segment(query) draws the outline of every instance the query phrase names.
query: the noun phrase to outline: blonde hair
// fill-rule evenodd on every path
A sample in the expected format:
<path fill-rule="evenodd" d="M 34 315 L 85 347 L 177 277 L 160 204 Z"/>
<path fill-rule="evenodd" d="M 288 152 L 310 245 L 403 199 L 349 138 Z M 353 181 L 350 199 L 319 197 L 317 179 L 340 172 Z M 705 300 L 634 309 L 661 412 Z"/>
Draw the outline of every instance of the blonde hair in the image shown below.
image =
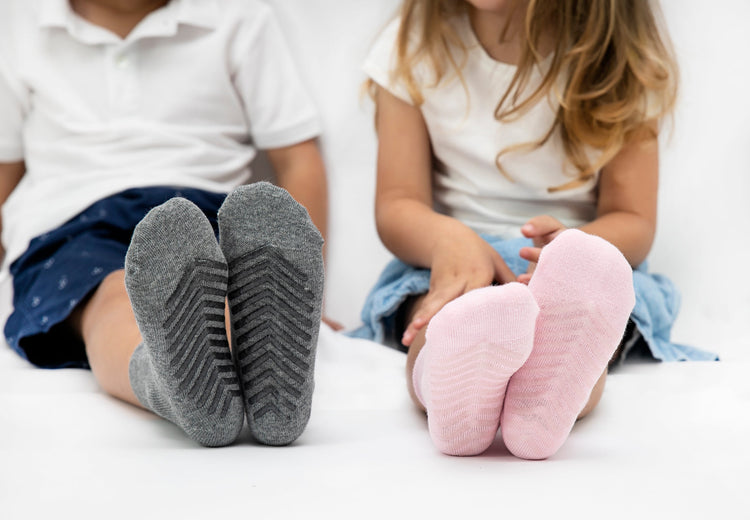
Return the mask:
<path fill-rule="evenodd" d="M 514 77 L 495 109 L 495 119 L 502 121 L 518 117 L 546 96 L 554 94 L 559 104 L 553 125 L 539 141 L 519 144 L 498 152 L 495 162 L 499 170 L 507 176 L 500 159 L 507 152 L 520 149 L 531 150 L 541 147 L 559 130 L 566 157 L 578 172 L 578 178 L 562 186 L 548 188 L 552 192 L 574 187 L 589 179 L 615 156 L 632 137 L 646 129 L 650 120 L 658 120 L 672 112 L 676 98 L 678 70 L 667 36 L 660 28 L 656 9 L 649 0 L 527 0 L 521 56 Z M 404 0 L 401 10 L 401 23 L 396 42 L 396 63 L 392 79 L 402 81 L 416 105 L 422 104 L 423 98 L 412 72 L 418 63 L 426 62 L 433 71 L 436 85 L 451 69 L 461 77 L 462 64 L 451 49 L 458 49 L 466 55 L 466 47 L 452 24 L 456 16 L 468 12 L 465 0 Z M 533 69 L 540 68 L 542 60 L 548 61 L 541 82 L 524 98 Z M 555 43 L 551 55 L 544 57 L 540 51 L 540 41 L 545 34 L 552 34 Z M 586 151 L 591 148 L 599 152 L 598 159 L 592 163 Z M 524 8 L 517 0 L 514 8 Z"/>

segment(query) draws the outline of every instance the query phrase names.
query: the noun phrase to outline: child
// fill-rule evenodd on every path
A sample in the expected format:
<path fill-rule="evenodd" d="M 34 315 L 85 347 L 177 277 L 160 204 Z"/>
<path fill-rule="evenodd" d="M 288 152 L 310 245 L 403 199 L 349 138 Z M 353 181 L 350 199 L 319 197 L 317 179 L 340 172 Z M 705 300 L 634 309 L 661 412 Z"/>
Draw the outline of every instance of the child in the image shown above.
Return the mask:
<path fill-rule="evenodd" d="M 9 344 L 21 355 L 40 367 L 90 367 L 102 388 L 111 395 L 151 410 L 179 426 L 189 437 L 206 446 L 227 446 L 239 436 L 246 415 L 254 439 L 270 445 L 289 444 L 301 434 L 309 418 L 323 282 L 322 239 L 326 224 L 326 189 L 324 167 L 314 139 L 320 131 L 315 110 L 302 88 L 269 7 L 256 0 L 44 0 L 37 2 L 10 0 L 0 6 L 0 194 L 5 260 L 13 277 L 14 309 L 4 329 Z M 256 148 L 266 148 L 280 188 L 264 183 L 244 186 Z M 232 350 L 225 326 L 225 301 L 228 305 Z"/>
<path fill-rule="evenodd" d="M 601 396 L 607 371 L 631 315 L 655 357 L 661 359 L 696 358 L 706 354 L 668 342 L 659 332 L 669 334 L 676 295 L 666 280 L 631 270 L 645 261 L 655 233 L 658 166 L 657 124 L 674 106 L 677 69 L 648 2 L 501 0 L 404 0 L 399 18 L 387 27 L 375 44 L 365 64 L 377 105 L 376 122 L 379 139 L 376 220 L 381 240 L 398 259 L 387 268 L 364 306 L 365 335 L 383 340 L 385 330 L 397 329 L 407 353 L 408 388 L 417 405 L 426 409 L 431 438 L 442 453 L 473 456 L 488 448 L 500 427 L 506 447 L 519 458 L 542 459 L 553 455 L 566 439 L 576 419 L 592 411 Z"/>

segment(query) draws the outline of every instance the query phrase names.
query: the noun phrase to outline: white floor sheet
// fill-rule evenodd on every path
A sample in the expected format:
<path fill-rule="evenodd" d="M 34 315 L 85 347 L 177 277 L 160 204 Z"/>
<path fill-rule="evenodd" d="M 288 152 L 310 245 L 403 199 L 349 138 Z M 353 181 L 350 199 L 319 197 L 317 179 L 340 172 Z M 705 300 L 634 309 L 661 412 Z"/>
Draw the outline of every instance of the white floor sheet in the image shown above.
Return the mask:
<path fill-rule="evenodd" d="M 652 269 L 669 275 L 683 291 L 683 306 L 673 339 L 720 353 L 721 363 L 629 363 L 610 376 L 601 406 L 577 425 L 559 453 L 545 462 L 516 460 L 499 441 L 483 456 L 459 459 L 440 455 L 429 441 L 424 418 L 411 406 L 405 390 L 403 354 L 366 341 L 350 339 L 323 327 L 320 339 L 313 415 L 305 434 L 290 448 L 256 446 L 247 436 L 230 448 L 207 449 L 196 446 L 171 424 L 106 396 L 86 370 L 45 371 L 33 368 L 4 346 L 0 347 L 0 520 L 55 518 L 97 519 L 242 517 L 256 519 L 338 518 L 569 518 L 750 518 L 750 244 L 746 237 L 750 224 L 750 59 L 750 1 L 663 0 L 663 7 L 682 69 L 682 91 L 673 131 L 663 142 L 659 229 L 651 260 Z M 321 141 L 330 176 L 331 208 L 327 313 L 352 328 L 366 293 L 389 256 L 377 239 L 372 218 L 375 146 L 371 104 L 360 95 L 360 64 L 372 39 L 395 9 L 396 0 L 271 0 L 323 117 L 325 131 Z M 9 309 L 7 277 L 2 284 L 2 315 Z"/>

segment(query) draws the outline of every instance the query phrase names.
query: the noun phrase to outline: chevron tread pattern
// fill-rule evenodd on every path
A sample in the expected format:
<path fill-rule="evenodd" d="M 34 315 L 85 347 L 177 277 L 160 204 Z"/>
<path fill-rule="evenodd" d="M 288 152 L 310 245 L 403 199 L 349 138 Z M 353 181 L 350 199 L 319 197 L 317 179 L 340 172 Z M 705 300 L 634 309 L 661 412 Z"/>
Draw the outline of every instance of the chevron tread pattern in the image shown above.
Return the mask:
<path fill-rule="evenodd" d="M 163 325 L 167 342 L 166 349 L 168 362 L 176 382 L 178 393 L 187 396 L 199 408 L 207 410 L 209 415 L 217 415 L 222 418 L 226 417 L 232 400 L 242 394 L 227 341 L 224 320 L 225 297 L 227 288 L 226 265 L 212 260 L 197 259 L 184 272 L 179 282 L 165 304 L 168 317 Z"/>
<path fill-rule="evenodd" d="M 291 420 L 304 411 L 299 409 L 310 404 L 301 402 L 304 395 L 303 386 L 310 384 L 313 368 L 313 329 L 318 323 L 312 317 L 316 296 L 307 283 L 309 277 L 293 265 L 271 246 L 263 246 L 239 257 L 229 264 L 230 286 L 236 288 L 228 294 L 232 320 L 237 370 L 240 375 L 247 406 L 248 420 L 258 420 L 271 413 L 279 418 Z"/>

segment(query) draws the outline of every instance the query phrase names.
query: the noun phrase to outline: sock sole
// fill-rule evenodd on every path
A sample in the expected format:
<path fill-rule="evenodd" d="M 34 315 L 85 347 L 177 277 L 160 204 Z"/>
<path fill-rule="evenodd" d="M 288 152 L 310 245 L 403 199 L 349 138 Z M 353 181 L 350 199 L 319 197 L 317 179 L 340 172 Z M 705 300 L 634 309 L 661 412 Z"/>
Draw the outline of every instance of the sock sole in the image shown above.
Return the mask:
<path fill-rule="evenodd" d="M 429 429 L 432 440 L 440 451 L 449 455 L 468 456 L 482 453 L 491 445 L 496 436 L 507 383 L 509 379 L 524 362 L 531 351 L 537 307 L 527 288 L 519 284 L 509 284 L 504 286 L 488 287 L 470 292 L 448 304 L 432 319 L 427 332 L 426 355 L 423 359 Z"/>
<path fill-rule="evenodd" d="M 134 354 L 130 367 L 131 382 L 139 400 L 156 413 L 180 426 L 191 438 L 206 446 L 221 446 L 229 444 L 237 438 L 244 422 L 240 388 L 228 344 L 224 324 L 224 314 L 227 285 L 227 267 L 209 224 L 199 209 L 183 199 L 173 199 L 148 214 L 136 229 L 126 260 L 126 286 L 144 342 Z"/>
<path fill-rule="evenodd" d="M 229 260 L 229 303 L 233 352 L 244 395 L 247 418 L 253 436 L 261 443 L 272 445 L 288 445 L 300 436 L 309 421 L 314 380 L 314 364 L 320 320 L 323 284 L 322 239 L 310 221 L 306 211 L 284 191 L 273 186 L 261 183 L 241 188 L 230 194 L 220 212 L 220 232 L 222 247 Z M 287 216 L 281 222 L 274 219 L 279 213 Z"/>
<path fill-rule="evenodd" d="M 631 268 L 618 249 L 601 239 L 576 230 L 567 230 L 543 250 L 538 266 L 529 286 L 540 306 L 534 349 L 529 359 L 509 382 L 501 424 L 502 436 L 510 452 L 523 459 L 545 459 L 555 454 L 567 438 L 580 412 L 588 400 L 594 386 L 604 371 L 621 338 L 634 303 Z"/>

